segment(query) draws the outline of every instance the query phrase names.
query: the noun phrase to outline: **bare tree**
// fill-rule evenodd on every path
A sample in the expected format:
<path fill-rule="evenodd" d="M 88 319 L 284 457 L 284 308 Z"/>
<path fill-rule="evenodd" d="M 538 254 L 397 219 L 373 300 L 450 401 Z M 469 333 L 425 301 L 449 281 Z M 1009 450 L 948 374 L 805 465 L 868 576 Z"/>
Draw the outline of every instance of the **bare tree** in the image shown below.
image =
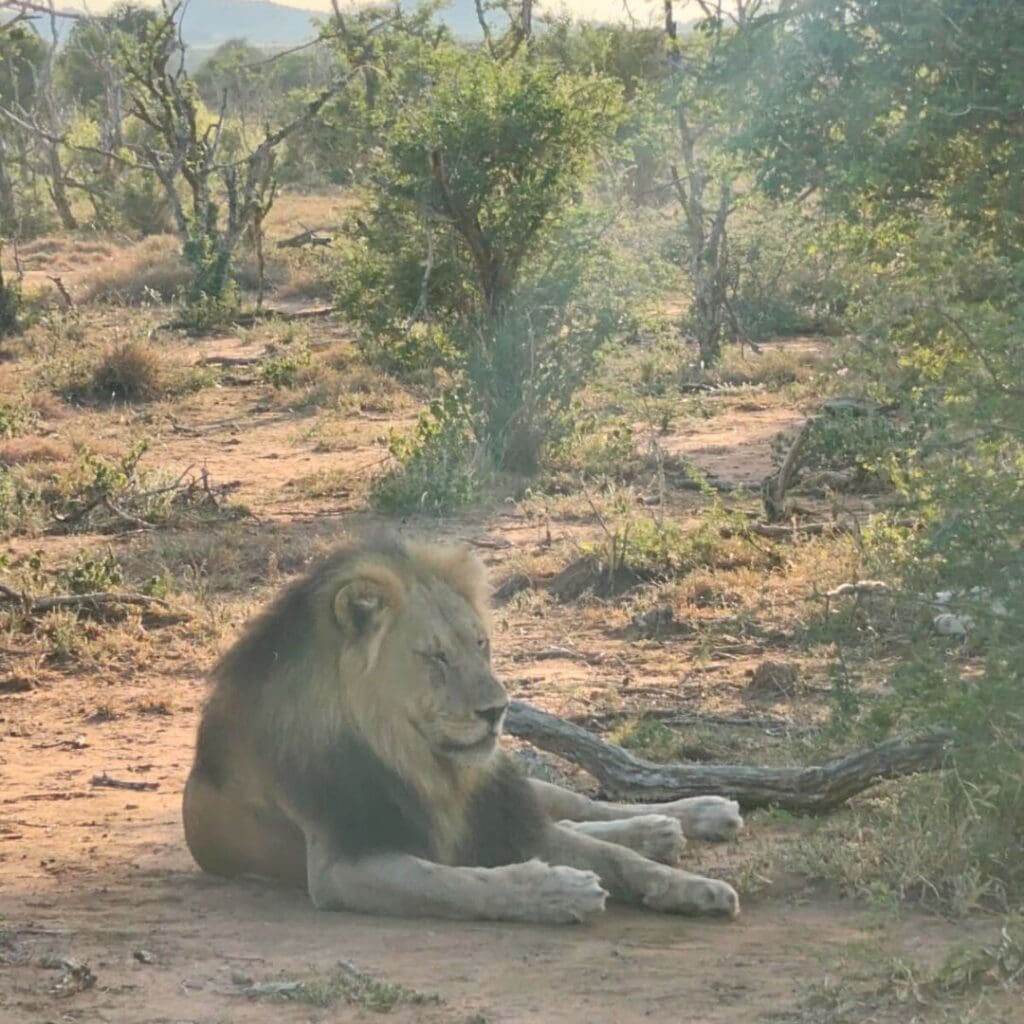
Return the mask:
<path fill-rule="evenodd" d="M 266 128 L 262 138 L 250 151 L 235 159 L 225 159 L 226 96 L 214 120 L 203 126 L 202 108 L 197 89 L 186 71 L 179 24 L 184 0 L 162 0 L 162 16 L 143 42 L 120 49 L 119 64 L 122 69 L 128 115 L 146 127 L 149 140 L 131 145 L 139 164 L 154 173 L 163 185 L 186 256 L 195 271 L 190 299 L 221 298 L 230 279 L 230 261 L 247 230 L 258 235 L 257 252 L 262 251 L 262 225 L 275 197 L 274 165 L 278 146 L 317 116 L 323 106 L 361 69 L 354 70 L 325 89 L 291 122 L 274 130 Z M 178 184 L 185 183 L 184 197 Z"/>
<path fill-rule="evenodd" d="M 673 0 L 664 0 L 664 23 L 676 92 L 673 102 L 677 140 L 677 158 L 669 165 L 673 190 L 683 212 L 687 241 L 686 269 L 693 291 L 692 323 L 702 363 L 709 366 L 718 360 L 726 327 L 741 334 L 728 297 L 735 286 L 730 269 L 728 242 L 728 221 L 736 206 L 735 182 L 728 165 L 712 166 L 708 151 L 715 145 L 712 134 L 722 117 L 714 102 L 715 77 L 719 71 L 719 58 L 726 36 L 746 28 L 762 6 L 762 0 L 695 0 L 705 22 L 700 45 L 684 46 L 680 39 Z"/>

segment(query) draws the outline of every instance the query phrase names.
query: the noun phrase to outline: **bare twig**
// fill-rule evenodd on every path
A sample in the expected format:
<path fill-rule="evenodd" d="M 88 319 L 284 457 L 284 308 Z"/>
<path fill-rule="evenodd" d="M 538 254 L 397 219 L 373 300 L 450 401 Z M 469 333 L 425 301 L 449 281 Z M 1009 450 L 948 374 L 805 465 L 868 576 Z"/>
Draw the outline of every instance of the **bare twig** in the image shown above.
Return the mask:
<path fill-rule="evenodd" d="M 104 772 L 91 778 L 90 785 L 97 787 L 111 788 L 135 791 L 156 791 L 159 787 L 159 783 L 116 779 Z"/>

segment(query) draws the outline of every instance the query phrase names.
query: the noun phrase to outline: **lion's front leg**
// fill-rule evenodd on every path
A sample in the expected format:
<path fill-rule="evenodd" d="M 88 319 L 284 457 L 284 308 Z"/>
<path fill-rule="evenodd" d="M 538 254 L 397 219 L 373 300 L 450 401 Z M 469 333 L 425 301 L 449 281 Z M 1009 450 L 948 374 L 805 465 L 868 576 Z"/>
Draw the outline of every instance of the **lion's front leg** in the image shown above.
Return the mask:
<path fill-rule="evenodd" d="M 469 920 L 494 920 L 545 923 L 573 923 L 602 910 L 607 896 L 596 873 L 567 866 L 552 866 L 537 860 L 496 868 L 451 867 L 404 854 L 392 853 L 366 856 L 354 861 L 334 857 L 327 842 L 307 838 L 308 893 L 318 910 L 348 910 L 402 916 L 425 916 Z"/>
<path fill-rule="evenodd" d="M 631 849 L 648 859 L 674 866 L 678 864 L 685 848 L 686 842 L 681 823 L 675 818 L 659 814 L 644 814 L 633 817 L 611 821 L 579 821 L 563 820 L 558 824 L 577 832 Z"/>
<path fill-rule="evenodd" d="M 653 814 L 663 815 L 679 821 L 685 837 L 714 841 L 733 839 L 744 826 L 737 802 L 720 796 L 702 796 L 655 804 L 632 804 L 597 801 L 559 786 L 531 778 L 530 785 L 549 817 L 555 821 L 566 819 L 577 822 L 585 821 L 604 822 L 627 819 Z"/>
<path fill-rule="evenodd" d="M 602 884 L 613 897 L 629 903 L 640 904 L 659 911 L 688 914 L 720 914 L 733 917 L 739 914 L 739 897 L 728 883 L 696 875 L 646 859 L 634 851 L 557 824 L 551 824 L 545 831 L 538 854 L 550 862 L 596 872 Z"/>

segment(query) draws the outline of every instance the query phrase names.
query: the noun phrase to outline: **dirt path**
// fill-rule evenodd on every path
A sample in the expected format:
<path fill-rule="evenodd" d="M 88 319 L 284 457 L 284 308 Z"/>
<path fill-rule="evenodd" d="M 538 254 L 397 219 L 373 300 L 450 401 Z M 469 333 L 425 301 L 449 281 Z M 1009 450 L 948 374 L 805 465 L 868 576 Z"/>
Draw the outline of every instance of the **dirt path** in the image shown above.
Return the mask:
<path fill-rule="evenodd" d="M 736 924 L 703 922 L 618 910 L 586 926 L 559 928 L 396 920 L 314 912 L 302 893 L 271 889 L 257 882 L 224 882 L 204 877 L 192 865 L 182 841 L 177 812 L 196 710 L 169 719 L 139 716 L 84 726 L 71 708 L 50 722 L 52 696 L 38 691 L 7 705 L 2 753 L 5 770 L 0 854 L 4 939 L 0 947 L 0 1022 L 69 1020 L 121 1022 L 357 1020 L 367 1012 L 342 1000 L 328 1009 L 277 999 L 251 1000 L 242 994 L 246 983 L 285 979 L 325 984 L 341 961 L 444 1001 L 396 1007 L 395 1020 L 515 1022 L 532 1020 L 620 1024 L 644 1020 L 718 1022 L 779 1020 L 779 1011 L 794 1010 L 825 959 L 868 934 L 869 916 L 847 904 L 789 895 L 754 900 Z M 97 978 L 94 988 L 61 998 L 51 992 L 62 970 L 45 967 L 63 958 L 87 962 Z M 157 790 L 133 792 L 91 786 L 90 779 L 104 771 L 116 779 L 156 783 Z M 183 684 L 190 702 L 199 700 L 199 683 Z M 694 850 L 704 864 L 722 855 Z M 14 763 L 25 768 L 12 778 Z"/>
<path fill-rule="evenodd" d="M 619 909 L 586 926 L 557 928 L 381 919 L 315 912 L 302 893 L 271 888 L 255 881 L 225 882 L 200 875 L 183 845 L 178 808 L 204 683 L 191 671 L 155 664 L 148 679 L 141 672 L 107 685 L 100 679 L 55 681 L 25 694 L 6 696 L 0 706 L 0 1022 L 99 1021 L 123 1024 L 368 1020 L 367 993 L 347 998 L 336 988 L 340 961 L 388 985 L 405 986 L 429 1001 L 396 1005 L 394 1020 L 472 1024 L 527 1021 L 625 1024 L 635 1021 L 688 1021 L 700 1024 L 826 1020 L 803 1015 L 808 993 L 845 948 L 870 940 L 878 920 L 863 907 L 810 891 L 805 884 L 779 885 L 750 900 L 740 921 L 728 924 L 657 916 Z M 914 956 L 930 946 L 949 947 L 957 929 L 931 918 L 903 920 L 898 941 Z M 693 845 L 690 857 L 705 871 L 778 840 L 755 825 L 737 849 Z M 283 980 L 305 982 L 303 1000 L 246 997 L 245 986 Z M 92 988 L 56 994 L 66 958 L 88 964 L 96 979 Z M 92 785 L 103 773 L 114 779 L 156 786 L 141 792 Z M 170 693 L 174 698 L 154 711 L 153 696 Z"/>

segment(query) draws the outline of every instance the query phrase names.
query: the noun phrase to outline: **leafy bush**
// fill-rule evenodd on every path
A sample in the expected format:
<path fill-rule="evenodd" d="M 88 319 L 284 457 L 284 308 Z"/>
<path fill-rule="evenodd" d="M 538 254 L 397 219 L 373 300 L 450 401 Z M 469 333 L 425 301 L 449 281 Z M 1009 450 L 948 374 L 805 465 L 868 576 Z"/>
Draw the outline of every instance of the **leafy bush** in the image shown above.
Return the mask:
<path fill-rule="evenodd" d="M 171 207 L 165 191 L 155 175 L 139 171 L 124 173 L 119 180 L 115 191 L 110 201 L 112 213 L 121 228 L 145 237 L 164 234 L 172 228 Z"/>
<path fill-rule="evenodd" d="M 20 403 L 0 402 L 0 439 L 8 439 L 16 436 L 32 424 L 38 418 L 30 406 Z"/>
<path fill-rule="evenodd" d="M 833 228 L 818 212 L 807 211 L 796 205 L 773 203 L 756 195 L 750 196 L 730 221 L 730 270 L 734 284 L 731 306 L 743 333 L 756 342 L 773 337 L 836 330 L 849 299 L 840 250 L 829 243 Z"/>
<path fill-rule="evenodd" d="M 123 568 L 116 559 L 112 550 L 108 549 L 103 555 L 95 555 L 83 552 L 76 555 L 74 560 L 70 566 L 57 574 L 56 590 L 76 594 L 101 592 L 115 588 L 124 582 Z"/>
<path fill-rule="evenodd" d="M 746 151 L 758 160 L 760 181 L 776 199 L 815 190 L 817 202 L 841 221 L 835 240 L 846 257 L 844 277 L 860 351 L 850 368 L 872 395 L 916 428 L 902 438 L 860 437 L 851 452 L 895 443 L 897 458 L 890 461 L 903 515 L 915 518 L 918 530 L 883 529 L 871 537 L 865 571 L 891 577 L 911 599 L 896 631 L 874 623 L 901 651 L 883 696 L 865 696 L 846 710 L 853 728 L 875 735 L 909 727 L 947 726 L 956 732 L 949 773 L 901 792 L 897 812 L 872 844 L 857 840 L 882 876 L 895 866 L 886 850 L 916 849 L 913 889 L 940 903 L 965 905 L 958 892 L 1006 906 L 1024 897 L 1024 539 L 1024 348 L 1020 345 L 1024 272 L 1024 141 L 1018 125 L 1022 96 L 1021 76 L 1014 74 L 1016 41 L 1024 27 L 1024 7 L 1011 0 L 979 5 L 961 0 L 911 6 L 862 0 L 838 6 L 828 0 L 808 0 L 761 24 L 744 53 L 753 100 L 740 114 Z M 934 636 L 928 600 L 937 590 L 952 593 L 965 636 L 951 641 Z M 933 44 L 956 24 L 958 45 L 938 52 Z"/>
<path fill-rule="evenodd" d="M 430 409 L 422 414 L 411 438 L 392 433 L 389 442 L 389 451 L 396 464 L 395 468 L 375 481 L 371 499 L 380 510 L 394 514 L 419 512 L 440 516 L 480 499 L 490 474 L 488 458 L 474 438 L 469 422 L 470 417 L 460 396 L 451 393 L 432 403 Z"/>
<path fill-rule="evenodd" d="M 860 489 L 869 484 L 885 489 L 890 488 L 906 464 L 909 452 L 921 435 L 914 424 L 900 422 L 888 416 L 840 411 L 815 417 L 801 452 L 800 464 L 803 469 L 832 471 L 855 470 L 854 485 Z M 791 444 L 791 438 L 782 434 L 773 444 L 773 463 L 780 466 Z"/>
<path fill-rule="evenodd" d="M 605 246 L 594 244 L 610 223 L 582 206 L 581 189 L 593 177 L 597 153 L 611 143 L 622 109 L 616 85 L 598 76 L 560 73 L 553 65 L 517 57 L 500 64 L 481 51 L 470 55 L 455 46 L 439 45 L 421 60 L 432 87 L 414 81 L 396 109 L 375 163 L 368 212 L 352 225 L 339 280 L 339 307 L 359 329 L 360 343 L 372 357 L 393 368 L 414 369 L 426 364 L 449 366 L 462 384 L 469 427 L 497 466 L 514 471 L 535 471 L 543 446 L 565 426 L 570 398 L 592 372 L 598 348 L 627 322 L 625 277 Z"/>
<path fill-rule="evenodd" d="M 298 346 L 269 356 L 261 361 L 259 371 L 262 379 L 276 389 L 292 388 L 298 384 L 302 370 L 310 365 L 311 359 L 308 349 L 303 346 Z"/>
<path fill-rule="evenodd" d="M 19 281 L 7 281 L 0 270 L 0 339 L 18 333 L 21 328 L 22 297 Z"/>
<path fill-rule="evenodd" d="M 0 466 L 0 535 L 30 532 L 36 528 L 43 517 L 43 505 L 38 489 L 25 480 L 18 471 Z"/>

